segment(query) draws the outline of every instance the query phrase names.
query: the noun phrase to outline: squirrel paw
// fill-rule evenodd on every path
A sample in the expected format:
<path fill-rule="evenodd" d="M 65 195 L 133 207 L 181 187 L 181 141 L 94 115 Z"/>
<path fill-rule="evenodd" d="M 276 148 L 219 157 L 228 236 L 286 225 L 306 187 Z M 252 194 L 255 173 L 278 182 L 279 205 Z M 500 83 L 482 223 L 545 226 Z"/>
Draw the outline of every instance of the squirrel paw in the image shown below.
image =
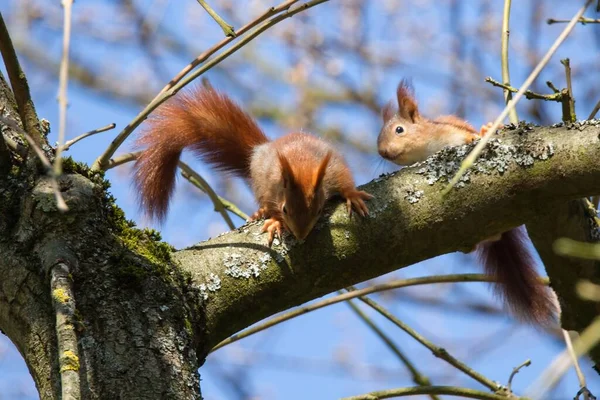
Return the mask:
<path fill-rule="evenodd" d="M 492 126 L 493 124 L 492 122 L 488 122 L 486 125 L 482 125 L 480 129 L 480 136 L 482 136 L 482 137 L 486 135 Z M 502 123 L 501 125 L 499 125 L 498 129 L 502 129 L 503 127 Z"/>
<path fill-rule="evenodd" d="M 260 233 L 268 232 L 268 247 L 271 247 L 276 234 L 281 240 L 282 236 L 282 229 L 283 227 L 282 222 L 274 218 L 270 218 L 265 221 Z"/>
<path fill-rule="evenodd" d="M 267 217 L 267 211 L 265 207 L 261 207 L 253 214 L 248 218 L 248 222 L 259 220 Z"/>
<path fill-rule="evenodd" d="M 364 201 L 367 200 L 372 199 L 374 196 L 366 192 L 354 190 L 354 191 L 344 195 L 346 201 L 349 217 L 352 213 L 352 208 L 360 215 L 364 217 L 369 214 L 368 208 Z"/>

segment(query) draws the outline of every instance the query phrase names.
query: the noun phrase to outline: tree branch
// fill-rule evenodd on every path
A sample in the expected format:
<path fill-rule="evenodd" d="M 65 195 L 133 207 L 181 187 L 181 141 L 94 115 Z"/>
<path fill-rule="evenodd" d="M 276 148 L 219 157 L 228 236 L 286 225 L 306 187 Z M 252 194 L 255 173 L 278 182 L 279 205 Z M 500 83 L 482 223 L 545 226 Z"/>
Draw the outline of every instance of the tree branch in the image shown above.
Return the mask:
<path fill-rule="evenodd" d="M 43 144 L 45 140 L 39 126 L 39 123 L 25 74 L 22 70 L 8 31 L 1 13 L 0 14 L 0 49 L 16 101 L 20 118 L 26 131 L 31 134 L 33 140 L 39 147 Z"/>
<path fill-rule="evenodd" d="M 598 138 L 600 125 L 586 124 L 576 136 L 567 128 L 535 128 L 522 126 L 516 132 L 503 134 L 501 143 L 495 138 L 463 182 L 446 198 L 442 198 L 442 182 L 453 174 L 469 146 L 443 150 L 426 161 L 370 183 L 364 188 L 377 197 L 369 203 L 371 217 L 363 219 L 355 218 L 349 219 L 339 203 L 330 203 L 326 208 L 327 221 L 319 221 L 315 230 L 302 245 L 292 240 L 268 249 L 265 236 L 259 234 L 260 223 L 248 224 L 235 231 L 178 252 L 174 256 L 184 270 L 188 271 L 205 298 L 207 329 L 210 334 L 204 352 L 226 337 L 265 317 L 342 288 L 435 256 L 459 250 L 469 251 L 481 240 L 520 225 L 560 203 L 600 192 L 600 164 L 591 161 L 600 157 Z M 383 248 L 387 251 L 370 251 L 375 248 Z"/>

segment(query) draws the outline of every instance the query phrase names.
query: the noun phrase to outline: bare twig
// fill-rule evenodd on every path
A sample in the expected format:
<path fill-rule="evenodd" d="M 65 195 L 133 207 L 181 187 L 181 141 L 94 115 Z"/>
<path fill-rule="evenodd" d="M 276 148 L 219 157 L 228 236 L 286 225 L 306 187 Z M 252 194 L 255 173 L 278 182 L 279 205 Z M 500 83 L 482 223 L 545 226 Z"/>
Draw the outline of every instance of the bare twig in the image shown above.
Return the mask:
<path fill-rule="evenodd" d="M 594 119 L 597 113 L 600 109 L 600 100 L 599 100 L 594 107 L 591 112 L 587 119 L 589 120 Z"/>
<path fill-rule="evenodd" d="M 51 269 L 51 290 L 54 308 L 56 315 L 56 332 L 58 348 L 61 383 L 61 394 L 63 399 L 81 399 L 80 386 L 80 363 L 78 353 L 78 342 L 75 330 L 75 324 L 74 317 L 76 309 L 74 295 L 71 282 L 69 276 L 70 273 L 69 268 L 65 263 L 60 262 Z"/>
<path fill-rule="evenodd" d="M 526 99 L 536 99 L 540 100 L 561 102 L 563 97 L 562 92 L 557 90 L 552 94 L 542 94 L 536 93 L 529 90 L 525 91 Z M 506 84 L 501 83 L 497 81 L 490 77 L 486 77 L 485 81 L 492 84 L 493 86 L 500 87 L 509 92 L 516 93 L 519 91 L 518 89 Z"/>
<path fill-rule="evenodd" d="M 570 333 L 566 330 L 562 329 L 563 337 L 572 362 L 574 366 L 579 383 L 581 389 L 586 387 L 586 380 L 584 375 L 580 367 L 578 362 L 578 358 L 575 353 L 573 347 L 572 341 Z M 587 393 L 584 393 L 585 400 L 588 400 L 588 396 Z"/>
<path fill-rule="evenodd" d="M 514 368 L 509 377 L 507 385 L 507 389 L 509 393 L 512 393 L 512 382 L 514 377 L 522 368 L 527 367 L 531 365 L 531 360 L 528 359 L 520 365 Z"/>
<path fill-rule="evenodd" d="M 108 161 L 117 149 L 136 127 L 140 125 L 147 116 L 162 103 L 174 95 L 193 80 L 224 60 L 234 53 L 263 32 L 280 22 L 295 15 L 300 12 L 330 0 L 312 0 L 301 4 L 294 8 L 290 8 L 285 12 L 274 17 L 264 22 L 250 33 L 244 36 L 237 42 L 227 50 L 210 60 L 187 77 L 183 78 L 177 83 L 173 85 L 167 90 L 163 89 L 159 95 L 137 116 L 133 119 L 113 141 L 106 150 L 93 164 L 91 170 L 104 170 Z M 288 1 L 283 4 L 292 4 L 296 1 Z M 211 54 L 218 50 L 218 46 Z"/>
<path fill-rule="evenodd" d="M 386 345 L 400 360 L 410 372 L 413 382 L 422 387 L 431 385 L 429 378 L 421 374 L 417 368 L 389 337 L 383 331 L 380 327 L 376 325 L 374 321 L 369 317 L 353 302 L 350 300 L 346 302 L 353 311 Z M 430 396 L 433 400 L 438 399 L 438 396 L 431 394 Z M 354 287 L 349 287 L 347 291 L 356 290 Z M 344 293 L 340 291 L 337 293 L 341 294 Z"/>
<path fill-rule="evenodd" d="M 226 209 L 221 201 L 210 185 L 206 181 L 203 177 L 191 168 L 185 163 L 179 160 L 178 165 L 182 171 L 182 175 L 191 182 L 194 183 L 197 187 L 201 187 L 203 191 L 207 194 L 213 203 L 214 210 L 220 213 L 227 224 L 232 231 L 235 227 Z"/>
<path fill-rule="evenodd" d="M 505 0 L 504 5 L 501 40 L 501 59 L 502 79 L 504 84 L 510 85 L 510 77 L 508 57 L 509 43 L 509 36 L 510 34 L 509 27 L 511 4 L 511 0 Z M 509 121 L 514 124 L 519 124 L 518 115 L 516 109 L 513 108 L 509 114 Z M 505 103 L 508 104 L 512 98 L 512 92 L 506 89 L 504 91 Z"/>
<path fill-rule="evenodd" d="M 572 357 L 566 348 L 560 355 L 556 357 L 540 376 L 526 391 L 532 399 L 541 399 L 545 398 L 545 394 L 555 386 L 563 375 L 567 372 L 571 364 Z M 586 329 L 582 331 L 579 337 L 573 341 L 573 352 L 576 358 L 586 353 L 600 342 L 600 317 L 596 317 Z"/>
<path fill-rule="evenodd" d="M 507 400 L 506 396 L 494 394 L 473 389 L 449 386 L 430 386 L 428 387 L 409 387 L 377 391 L 361 395 L 343 398 L 342 400 L 376 400 L 389 398 L 410 396 L 432 394 L 454 396 L 462 398 L 466 398 L 486 400 Z"/>
<path fill-rule="evenodd" d="M 485 386 L 495 392 L 502 390 L 502 386 L 500 384 L 489 379 L 471 368 L 448 353 L 446 349 L 437 346 L 422 336 L 413 329 L 390 313 L 384 308 L 374 301 L 362 295 L 359 299 L 371 307 L 412 337 L 431 351 L 433 355 L 447 362 L 451 365 Z"/>
<path fill-rule="evenodd" d="M 347 300 L 377 292 L 410 286 L 437 283 L 472 282 L 494 282 L 490 276 L 482 274 L 456 274 L 454 275 L 449 275 L 425 277 L 408 279 L 396 280 L 349 292 L 316 302 L 278 315 L 261 324 L 256 325 L 250 328 L 236 334 L 224 340 L 215 346 L 211 351 L 212 352 L 227 345 L 271 327 L 280 323 L 315 310 Z"/>
<path fill-rule="evenodd" d="M 573 94 L 572 87 L 571 70 L 569 57 L 560 61 L 565 66 L 565 71 L 567 86 L 567 95 L 565 99 L 563 99 L 563 121 L 575 122 L 577 120 L 576 116 L 575 107 L 575 100 Z"/>
<path fill-rule="evenodd" d="M 559 255 L 564 256 L 578 257 L 579 258 L 593 260 L 600 260 L 600 244 L 596 243 L 591 243 L 576 241 L 569 238 L 559 238 L 554 242 L 553 247 L 554 252 Z"/>
<path fill-rule="evenodd" d="M 179 166 L 182 171 L 182 176 L 208 195 L 215 205 L 215 211 L 219 211 L 223 215 L 221 207 L 230 212 L 245 220 L 249 219 L 248 215 L 243 212 L 232 202 L 217 195 L 216 194 L 204 179 L 195 172 L 186 164 L 179 160 Z M 110 160 L 106 169 L 107 170 L 124 164 L 136 160 L 141 152 L 132 152 L 123 154 Z M 235 227 L 229 218 L 230 217 L 224 218 L 229 225 L 230 229 L 234 229 Z M 215 200 L 221 205 L 219 207 L 215 202 Z M 216 198 L 212 197 L 209 191 L 213 194 Z"/>
<path fill-rule="evenodd" d="M 85 133 L 77 137 L 66 142 L 62 147 L 62 151 L 68 151 L 72 145 L 73 145 L 81 140 L 93 135 L 113 129 L 116 127 L 116 123 L 111 123 L 111 124 Z"/>
<path fill-rule="evenodd" d="M 589 24 L 593 24 L 600 23 L 600 19 L 591 19 L 583 17 L 580 17 L 577 22 L 583 24 L 581 25 Z M 570 22 L 570 20 L 563 20 L 555 19 L 549 18 L 551 19 L 547 19 L 547 24 L 566 23 Z"/>
<path fill-rule="evenodd" d="M 11 39 L 0 11 L 0 49 L 15 98 L 20 118 L 26 131 L 31 133 L 33 142 L 39 146 L 43 145 L 45 140 L 39 126 L 39 121 L 34 106 L 25 74 L 22 70 Z"/>
<path fill-rule="evenodd" d="M 287 9 L 299 0 L 287 0 L 277 6 L 270 8 L 258 17 L 245 25 L 237 31 L 235 37 L 229 37 L 225 38 L 201 54 L 189 64 L 185 67 L 160 91 L 158 96 L 170 89 L 192 70 L 201 63 L 207 60 L 212 55 L 225 46 L 237 37 L 241 36 L 267 19 Z"/>
<path fill-rule="evenodd" d="M 59 77 L 59 89 L 58 93 L 59 115 L 59 123 L 58 144 L 56 150 L 56 156 L 54 162 L 54 174 L 58 177 L 62 172 L 62 159 L 61 154 L 63 150 L 63 145 L 65 141 L 66 119 L 68 102 L 67 95 L 68 78 L 69 62 L 69 53 L 71 29 L 71 13 L 73 0 L 61 0 L 64 13 L 63 30 L 63 43 Z"/>
<path fill-rule="evenodd" d="M 59 211 L 64 212 L 68 211 L 68 207 L 62 196 L 52 165 L 38 145 L 34 141 L 30 135 L 24 130 L 20 128 L 18 124 L 13 120 L 2 116 L 0 116 L 0 121 L 18 132 L 25 137 L 31 147 L 46 169 L 49 176 L 50 177 L 53 190 L 57 203 L 57 207 Z"/>
<path fill-rule="evenodd" d="M 226 36 L 231 36 L 235 38 L 236 34 L 233 26 L 224 21 L 208 4 L 205 0 L 197 0 L 198 2 L 206 11 L 217 23 L 221 28 Z"/>
<path fill-rule="evenodd" d="M 524 95 L 527 90 L 543 69 L 560 46 L 568 36 L 575 26 L 578 20 L 589 6 L 593 0 L 585 0 L 584 4 L 578 11 L 537 65 L 525 81 L 510 103 L 504 109 L 491 126 L 489 131 L 494 132 L 498 129 L 510 111 Z M 458 171 L 443 191 L 443 195 L 446 195 L 456 184 L 464 174 L 473 164 L 478 157 L 485 146 L 495 135 L 489 134 L 483 137 L 467 157 L 463 161 Z"/>
<path fill-rule="evenodd" d="M 2 137 L 6 144 L 8 148 L 19 155 L 19 156 L 24 157 L 26 156 L 28 150 L 27 150 L 26 146 L 16 142 L 10 138 L 8 137 L 4 137 L 2 134 Z"/>
<path fill-rule="evenodd" d="M 186 165 L 188 169 L 190 167 L 180 161 L 180 167 L 182 170 L 181 175 L 199 189 L 211 197 L 211 201 L 212 199 L 215 206 L 215 211 L 219 211 L 223 216 L 223 212 L 216 207 L 221 207 L 226 210 L 236 215 L 246 222 L 249 218 L 249 216 L 239 209 L 235 204 L 230 201 L 218 196 L 208 184 L 205 185 L 201 182 L 206 182 L 202 179 L 201 181 L 196 179 L 197 173 L 191 174 L 186 171 L 182 165 Z M 210 191 L 217 198 L 213 198 L 207 189 L 207 186 Z M 228 223 L 230 229 L 234 229 L 236 227 Z M 215 203 L 215 199 L 219 205 L 219 206 Z"/>
<path fill-rule="evenodd" d="M 107 164 L 105 170 L 108 170 L 121 165 L 136 160 L 139 155 L 142 151 L 138 152 L 135 152 L 125 153 L 118 156 L 114 158 L 111 158 Z"/>

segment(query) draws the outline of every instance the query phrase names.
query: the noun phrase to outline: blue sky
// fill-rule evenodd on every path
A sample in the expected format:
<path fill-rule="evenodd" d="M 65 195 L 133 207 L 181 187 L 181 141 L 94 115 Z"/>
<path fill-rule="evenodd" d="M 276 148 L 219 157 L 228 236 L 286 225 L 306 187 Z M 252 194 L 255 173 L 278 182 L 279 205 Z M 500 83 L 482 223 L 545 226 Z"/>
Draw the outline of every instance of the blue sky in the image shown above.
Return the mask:
<path fill-rule="evenodd" d="M 389 22 L 383 2 L 367 7 L 362 17 L 370 51 L 378 57 L 397 51 L 403 53 L 402 64 L 393 68 L 364 65 L 350 55 L 341 56 L 330 49 L 325 50 L 332 63 L 340 62 L 349 80 L 357 88 L 375 84 L 379 103 L 392 99 L 397 81 L 403 76 L 412 76 L 421 107 L 441 113 L 454 113 L 464 105 L 465 116 L 477 126 L 495 117 L 502 107 L 501 95 L 482 80 L 485 75 L 500 79 L 499 42 L 500 1 L 464 0 L 455 15 L 446 11 L 451 1 L 390 1 L 402 17 Z M 264 399 L 327 399 L 413 384 L 401 364 L 345 304 L 338 304 L 283 324 L 212 354 L 201 370 L 203 393 L 207 399 L 259 398 Z M 487 317 L 442 306 L 433 307 L 407 299 L 402 293 L 440 297 L 454 305 L 466 300 L 497 306 L 484 284 L 466 284 L 459 286 L 424 286 L 375 297 L 405 322 L 491 379 L 506 382 L 513 367 L 530 358 L 534 363 L 519 373 L 512 387 L 520 394 L 563 348 L 562 343 L 534 329 L 515 324 L 509 317 Z M 137 207 L 128 166 L 107 172 L 119 205 L 139 225 L 159 228 L 165 240 L 180 248 L 214 236 L 228 229 L 204 197 L 180 179 L 168 219 L 161 227 L 144 220 Z M 91 164 L 113 138 L 141 109 L 137 104 L 117 101 L 73 81 L 69 84 L 68 137 L 114 122 L 118 129 L 97 135 L 73 146 L 68 155 Z M 92 68 L 115 70 L 118 75 L 135 77 L 124 82 L 133 93 L 145 84 L 156 92 L 192 58 L 159 51 L 154 57 L 161 62 L 164 79 L 152 75 L 148 60 L 135 43 L 124 42 L 110 46 L 73 30 L 73 53 L 78 60 L 97 60 Z M 550 79 L 563 86 L 561 58 L 570 57 L 574 72 L 574 86 L 580 118 L 588 114 L 599 91 L 597 85 L 599 29 L 595 26 L 579 26 L 538 81 L 538 90 L 546 92 L 545 81 Z M 243 104 L 275 104 L 291 114 L 298 100 L 295 89 L 282 79 L 271 80 L 258 70 L 241 66 L 235 77 L 255 90 L 242 92 L 221 70 L 211 71 L 205 76 Z M 527 44 L 534 40 L 543 54 L 565 25 L 541 25 L 538 34 L 526 30 L 535 0 L 513 2 L 511 61 L 512 82 L 518 86 L 531 70 L 529 54 Z M 190 47 L 201 51 L 222 36 L 195 1 L 168 1 L 160 23 L 181 37 L 192 37 Z M 481 387 L 433 357 L 427 350 L 386 321 L 366 310 L 435 384 Z M 317 114 L 319 125 L 340 127 L 345 135 L 374 148 L 380 119 L 374 113 L 344 105 L 328 107 Z M 0 399 L 36 398 L 35 389 L 21 357 L 6 337 L 0 335 Z M 24 59 L 38 113 L 52 123 L 51 141 L 55 142 L 58 129 L 57 78 Z M 268 61 L 275 74 L 286 75 L 298 56 L 273 38 L 285 23 L 257 38 L 250 51 Z M 467 255 L 447 255 L 407 268 L 382 278 L 481 271 Z M 221 193 L 226 192 L 248 214 L 256 207 L 245 184 L 225 179 L 188 156 L 184 157 Z M 375 152 L 357 152 L 344 145 L 358 184 L 397 168 L 381 163 Z M 307 11 L 323 36 L 344 38 L 337 13 L 337 0 Z M 37 42 L 49 55 L 60 55 L 60 31 L 40 24 L 18 37 Z M 74 15 L 99 7 L 98 24 L 123 22 L 124 16 L 108 14 L 112 1 L 75 2 Z M 546 1 L 539 17 L 571 18 L 582 1 L 562 2 Z M 573 398 L 579 386 L 572 370 L 560 385 L 554 398 Z M 12 32 L 22 32 L 15 16 L 19 1 L 14 0 L 0 6 Z M 272 138 L 303 126 L 283 126 L 261 119 L 260 123 Z M 592 392 L 600 390 L 599 380 L 586 359 L 582 363 Z M 491 44 L 484 48 L 473 40 L 488 27 L 499 28 L 490 32 Z M 324 82 L 324 88 L 336 90 L 335 83 L 327 80 L 317 66 L 311 72 L 311 79 Z M 235 68 L 251 55 L 243 50 L 224 62 Z M 493 90 L 497 94 L 494 100 L 483 103 L 473 93 Z M 544 107 L 556 123 L 560 118 L 560 105 L 551 104 Z M 41 0 L 35 2 L 60 14 L 60 7 Z M 451 34 L 457 26 L 461 29 L 462 47 Z M 153 13 L 152 1 L 134 2 Z M 275 1 L 259 1 L 254 11 L 272 5 Z M 528 103 L 518 106 L 522 117 L 526 119 Z M 423 41 L 408 40 L 409 35 L 423 35 Z M 118 153 L 132 150 L 130 140 Z M 210 3 L 218 10 L 221 2 L 214 0 Z M 242 383 L 237 390 L 230 377 Z M 465 60 L 451 59 L 458 54 Z M 590 11 L 588 17 L 598 18 Z"/>

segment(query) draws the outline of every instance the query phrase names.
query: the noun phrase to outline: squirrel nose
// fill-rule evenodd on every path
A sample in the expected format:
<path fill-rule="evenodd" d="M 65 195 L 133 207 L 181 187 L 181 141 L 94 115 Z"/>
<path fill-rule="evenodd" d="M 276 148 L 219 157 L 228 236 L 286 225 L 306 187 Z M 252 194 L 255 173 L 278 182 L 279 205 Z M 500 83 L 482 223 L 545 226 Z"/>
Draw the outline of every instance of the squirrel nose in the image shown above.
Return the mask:
<path fill-rule="evenodd" d="M 388 150 L 384 149 L 379 149 L 378 151 L 381 156 L 385 159 L 390 159 L 391 157 L 390 152 Z"/>

